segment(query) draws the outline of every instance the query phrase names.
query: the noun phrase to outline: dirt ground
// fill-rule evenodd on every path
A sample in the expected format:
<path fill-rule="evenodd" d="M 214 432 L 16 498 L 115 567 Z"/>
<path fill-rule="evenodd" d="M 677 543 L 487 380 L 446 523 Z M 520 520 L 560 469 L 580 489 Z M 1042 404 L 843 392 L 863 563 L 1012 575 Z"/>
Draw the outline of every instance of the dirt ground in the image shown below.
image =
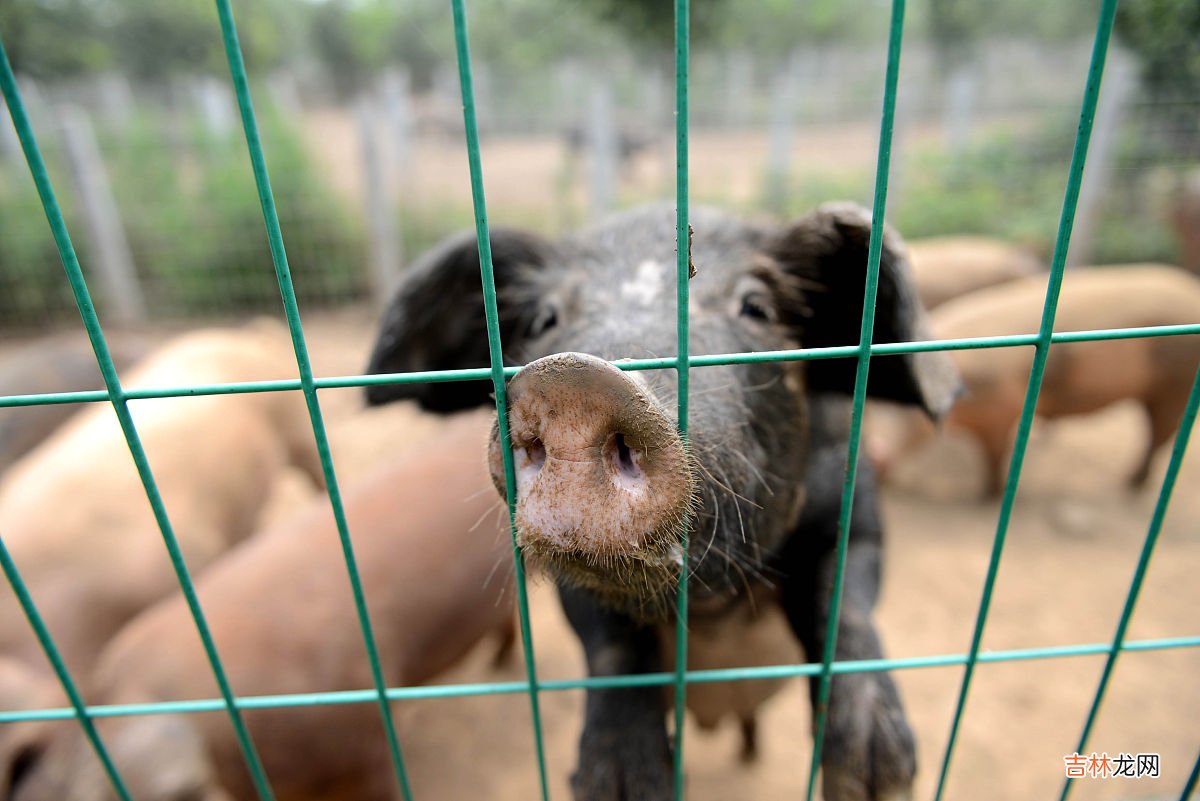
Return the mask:
<path fill-rule="evenodd" d="M 1111 639 L 1145 533 L 1167 456 L 1161 453 L 1149 489 L 1133 494 L 1122 486 L 1147 432 L 1133 408 L 1116 407 L 1102 413 L 1037 429 L 1014 512 L 983 644 L 985 651 L 1104 642 Z M 997 522 L 998 504 L 973 501 L 982 466 L 970 444 L 950 439 L 903 468 L 882 499 L 889 536 L 884 595 L 877 615 L 889 657 L 962 654 L 969 642 Z M 973 684 L 945 798 L 981 801 L 1054 797 L 1063 779 L 1063 756 L 1073 751 L 1103 663 L 1102 656 L 980 665 Z M 524 695 L 497 695 L 397 704 L 404 750 L 417 799 L 489 798 L 503 801 L 539 798 L 529 700 Z M 1162 778 L 1078 781 L 1073 799 L 1176 799 L 1200 749 L 1200 648 L 1123 654 L 1088 751 L 1160 754 Z M 795 680 L 763 710 L 760 760 L 746 767 L 737 760 L 738 740 L 732 726 L 710 734 L 690 727 L 684 737 L 690 801 L 796 799 L 804 792 L 811 744 L 807 688 Z M 1128 636 L 1133 640 L 1200 635 L 1200 449 L 1192 446 Z M 962 667 L 903 670 L 895 673 L 920 747 L 916 798 L 932 798 L 962 675 Z M 349 390 L 323 390 L 321 395 L 344 482 L 372 459 L 428 437 L 427 425 L 411 416 L 398 416 L 384 432 L 356 417 L 357 393 Z M 315 369 L 320 376 L 355 374 L 364 363 L 375 315 L 366 310 L 304 316 Z M 568 799 L 583 698 L 580 692 L 543 692 L 540 699 L 551 799 Z M 529 591 L 538 676 L 553 679 L 581 676 L 582 660 L 549 586 L 539 581 Z M 525 677 L 520 661 L 497 671 L 489 666 L 490 644 L 442 679 L 446 682 L 513 681 Z M 288 507 L 304 492 L 283 487 Z M 0 342 L 0 355 L 21 342 Z"/>
<path fill-rule="evenodd" d="M 563 231 L 585 221 L 587 164 L 571 160 L 564 136 L 486 136 L 480 145 L 488 210 L 505 222 L 527 224 L 537 220 L 542 230 Z M 692 166 L 689 184 L 693 198 L 743 206 L 761 200 L 770 150 L 769 134 L 764 130 L 696 130 L 689 137 L 689 159 Z M 414 139 L 407 164 L 394 174 L 398 197 L 451 203 L 466 208 L 471 202 L 468 164 L 461 134 L 425 134 Z M 857 122 L 828 125 L 796 132 L 788 161 L 793 176 L 837 171 L 862 177 L 861 196 L 867 196 L 877 153 L 878 123 Z M 360 143 L 360 128 L 353 116 L 340 109 L 311 109 L 304 112 L 304 140 L 330 182 L 351 204 L 364 203 L 365 166 Z M 655 200 L 674 195 L 675 167 L 674 138 L 668 135 L 658 138 L 622 165 L 617 192 L 624 202 Z M 908 125 L 896 139 L 896 147 L 926 145 L 940 141 L 940 127 L 925 123 Z M 381 164 L 390 165 L 393 155 L 387 150 Z M 1010 128 L 1016 121 L 1005 119 L 1001 124 Z"/>
<path fill-rule="evenodd" d="M 1134 493 L 1123 488 L 1146 436 L 1145 423 L 1133 407 L 1118 406 L 1095 415 L 1035 428 L 1000 568 L 982 649 L 995 651 L 1111 641 L 1140 551 L 1168 455 L 1160 452 L 1148 490 Z M 883 500 L 889 540 L 879 624 L 889 657 L 963 654 L 970 641 L 997 524 L 999 503 L 973 500 L 982 479 L 982 461 L 969 442 L 949 438 L 900 467 Z M 980 665 L 975 674 L 944 797 L 980 801 L 1054 797 L 1063 779 L 1063 756 L 1074 750 L 1103 665 L 1103 656 Z M 399 706 L 405 750 L 417 798 L 531 799 L 539 797 L 529 700 L 519 695 L 413 702 Z M 1161 779 L 1084 780 L 1076 783 L 1073 799 L 1175 799 L 1200 751 L 1200 649 L 1125 653 L 1120 659 L 1088 751 L 1161 754 Z M 737 761 L 738 735 L 731 724 L 716 732 L 685 731 L 689 800 L 702 801 L 796 799 L 804 790 L 811 744 L 807 689 L 794 680 L 763 711 L 761 758 L 748 767 Z M 1192 445 L 1128 634 L 1131 640 L 1200 635 L 1200 449 Z M 903 670 L 895 673 L 920 746 L 916 798 L 932 798 L 964 670 L 953 667 Z M 548 679 L 582 676 L 582 660 L 550 587 L 541 581 L 530 588 L 533 637 L 539 676 Z M 583 698 L 579 692 L 544 692 L 540 698 L 551 798 L 570 798 L 567 778 L 573 768 Z M 318 373 L 343 374 L 356 371 L 370 337 L 367 317 L 316 319 L 308 327 Z M 489 667 L 487 645 L 446 682 L 520 680 L 525 676 L 520 662 L 498 672 Z"/>

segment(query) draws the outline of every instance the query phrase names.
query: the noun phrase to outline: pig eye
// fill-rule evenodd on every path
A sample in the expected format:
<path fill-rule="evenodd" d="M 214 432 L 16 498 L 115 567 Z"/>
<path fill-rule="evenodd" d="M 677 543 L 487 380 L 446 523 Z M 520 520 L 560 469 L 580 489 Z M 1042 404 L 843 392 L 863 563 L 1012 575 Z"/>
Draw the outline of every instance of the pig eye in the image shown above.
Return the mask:
<path fill-rule="evenodd" d="M 767 322 L 777 322 L 777 314 L 767 295 L 760 292 L 751 292 L 743 296 L 739 313 L 741 317 Z"/>
<path fill-rule="evenodd" d="M 557 310 L 552 306 L 546 306 L 538 310 L 528 326 L 526 333 L 529 338 L 537 338 L 552 328 L 557 324 Z"/>

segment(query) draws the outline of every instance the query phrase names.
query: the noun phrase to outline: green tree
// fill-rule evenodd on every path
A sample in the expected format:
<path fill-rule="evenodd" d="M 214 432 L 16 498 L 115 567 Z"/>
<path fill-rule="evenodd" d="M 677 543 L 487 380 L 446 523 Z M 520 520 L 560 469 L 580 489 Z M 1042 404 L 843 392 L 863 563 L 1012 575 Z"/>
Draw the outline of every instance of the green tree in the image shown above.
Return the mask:
<path fill-rule="evenodd" d="M 635 45 L 652 51 L 673 50 L 675 19 L 673 0 L 589 0 L 585 5 L 590 13 L 619 30 Z M 694 0 L 690 4 L 690 37 L 692 41 L 703 42 L 715 36 L 723 25 L 729 5 L 729 0 Z"/>
<path fill-rule="evenodd" d="M 179 75 L 206 72 L 224 74 L 228 70 L 214 3 L 191 0 L 118 0 L 107 7 L 107 29 L 118 62 L 131 77 L 153 82 Z M 233 5 L 241 47 L 250 70 L 269 68 L 282 62 L 297 47 L 300 37 L 295 4 L 280 0 L 235 0 Z"/>
<path fill-rule="evenodd" d="M 95 1 L 82 0 L 0 0 L 0 36 L 15 72 L 39 79 L 52 79 L 71 76 L 104 68 L 111 63 L 111 53 L 103 38 Z"/>
<path fill-rule="evenodd" d="M 437 67 L 454 58 L 450 11 L 443 0 L 410 0 L 398 3 L 394 0 L 332 0 L 312 6 L 310 40 L 313 52 L 325 67 L 340 94 L 349 95 L 363 89 L 380 70 L 389 65 L 402 65 L 408 70 L 417 89 L 427 88 Z"/>
<path fill-rule="evenodd" d="M 1196 122 L 1200 108 L 1200 3 L 1195 0 L 1125 0 L 1117 8 L 1116 31 L 1120 41 L 1137 55 L 1140 63 L 1141 82 L 1158 130 L 1166 132 L 1165 143 L 1172 151 L 1194 158 L 1200 157 L 1200 131 Z"/>

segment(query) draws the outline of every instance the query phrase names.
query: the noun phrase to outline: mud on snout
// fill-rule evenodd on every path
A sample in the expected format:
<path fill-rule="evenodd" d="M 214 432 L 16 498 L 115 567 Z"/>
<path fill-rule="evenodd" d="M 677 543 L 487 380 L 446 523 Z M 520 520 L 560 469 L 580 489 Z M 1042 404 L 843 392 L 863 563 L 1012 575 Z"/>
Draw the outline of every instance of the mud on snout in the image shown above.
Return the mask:
<path fill-rule="evenodd" d="M 511 380 L 507 388 L 509 429 L 517 490 L 515 518 L 518 542 L 527 557 L 562 580 L 588 587 L 626 608 L 656 607 L 675 585 L 685 560 L 681 540 L 682 527 L 696 514 L 697 472 L 673 421 L 637 378 L 596 357 L 578 353 L 559 353 L 531 362 Z M 497 424 L 489 444 L 489 465 L 496 488 L 503 497 L 507 488 Z"/>

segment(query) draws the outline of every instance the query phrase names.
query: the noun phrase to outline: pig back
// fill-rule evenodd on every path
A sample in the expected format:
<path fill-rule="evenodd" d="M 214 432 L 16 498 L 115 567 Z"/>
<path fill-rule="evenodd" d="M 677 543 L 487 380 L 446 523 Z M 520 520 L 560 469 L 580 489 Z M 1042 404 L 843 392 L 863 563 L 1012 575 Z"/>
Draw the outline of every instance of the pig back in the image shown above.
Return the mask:
<path fill-rule="evenodd" d="M 169 592 L 176 585 L 159 529 L 112 406 L 96 403 L 65 424 L 9 471 L 0 485 L 0 531 L 71 667 L 91 658 L 118 627 L 141 609 Z M 249 394 L 131 400 L 130 408 L 176 536 L 191 570 L 197 571 L 251 531 L 272 479 L 287 459 L 287 447 L 275 431 L 274 398 L 265 400 Z M 122 384 L 136 388 L 272 378 L 286 376 L 286 337 L 276 346 L 257 329 L 202 331 L 174 339 L 133 370 Z M 14 601 L 7 597 L 0 606 L 0 643 L 8 652 L 17 647 L 39 663 L 43 660 Z"/>
<path fill-rule="evenodd" d="M 449 425 L 433 446 L 405 454 L 345 491 L 344 503 L 386 683 L 391 687 L 423 683 L 458 660 L 486 633 L 511 624 L 513 563 L 506 516 L 488 477 L 483 454 L 490 416 L 474 413 Z M 371 677 L 339 541 L 327 499 L 297 517 L 245 542 L 206 573 L 196 587 L 234 691 L 240 695 L 333 691 L 370 688 Z M 304 797 L 298 787 L 328 786 L 386 756 L 377 707 L 363 703 L 250 711 L 246 717 L 268 773 L 283 780 L 280 797 Z M 95 676 L 96 702 L 132 702 L 212 697 L 218 693 L 187 608 L 179 597 L 163 601 L 131 622 L 104 653 Z M 231 789 L 247 781 L 232 730 L 223 715 L 196 717 L 221 775 Z"/>
<path fill-rule="evenodd" d="M 38 341 L 24 346 L 16 353 L 0 362 L 0 395 L 36 394 L 83 391 L 101 389 L 103 384 L 94 354 L 87 342 L 53 339 Z M 23 455 L 40 443 L 65 421 L 83 408 L 80 404 L 50 404 L 25 407 L 0 408 L 0 476 Z M 144 354 L 146 347 L 134 338 L 118 337 L 110 340 L 110 353 L 118 369 L 131 363 Z"/>
<path fill-rule="evenodd" d="M 1191 375 L 1200 356 L 1200 337 L 1190 336 L 1065 343 L 1052 345 L 1038 412 L 1044 416 L 1090 412 L 1122 398 L 1144 398 L 1157 391 L 1168 372 Z M 1055 331 L 1107 329 L 1194 323 L 1200 321 L 1200 281 L 1177 269 L 1163 265 L 1141 264 L 1092 268 L 1076 268 L 1065 275 L 1055 320 Z M 930 322 L 937 337 L 951 338 L 1034 333 L 1038 332 L 1048 281 L 1041 275 L 968 294 L 933 311 Z M 1032 347 L 961 350 L 952 353 L 970 391 L 962 403 L 969 404 L 972 397 L 1021 396 L 1032 361 Z"/>
<path fill-rule="evenodd" d="M 1036 257 L 1019 246 L 998 240 L 979 236 L 946 236 L 907 241 L 907 249 L 919 297 L 926 309 L 932 309 L 965 294 L 1009 281 L 1043 272 L 1045 268 Z"/>

